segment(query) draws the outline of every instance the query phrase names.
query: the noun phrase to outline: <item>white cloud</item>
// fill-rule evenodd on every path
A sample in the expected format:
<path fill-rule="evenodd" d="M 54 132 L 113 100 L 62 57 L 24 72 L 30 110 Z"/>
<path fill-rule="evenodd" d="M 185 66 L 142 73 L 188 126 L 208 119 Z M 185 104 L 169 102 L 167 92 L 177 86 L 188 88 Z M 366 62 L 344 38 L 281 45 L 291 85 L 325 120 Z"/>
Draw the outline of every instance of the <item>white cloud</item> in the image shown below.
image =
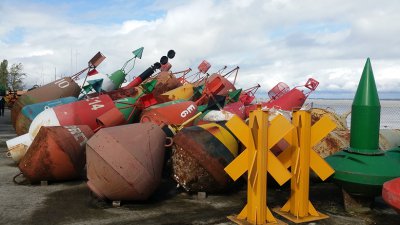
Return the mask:
<path fill-rule="evenodd" d="M 400 38 L 400 25 L 395 22 L 400 20 L 400 15 L 396 11 L 400 6 L 399 1 L 386 1 L 382 3 L 374 1 L 313 1 L 309 0 L 249 1 L 215 1 L 211 0 L 191 1 L 161 1 L 153 4 L 154 8 L 166 11 L 158 19 L 131 19 L 119 22 L 101 23 L 79 23 L 68 17 L 68 6 L 59 7 L 42 5 L 38 6 L 30 4 L 0 5 L 0 59 L 4 58 L 12 62 L 22 62 L 25 66 L 25 71 L 29 76 L 27 81 L 33 84 L 38 81 L 49 81 L 54 78 L 54 67 L 61 74 L 67 75 L 86 66 L 88 60 L 99 50 L 108 58 L 99 68 L 103 73 L 111 73 L 122 66 L 125 61 L 131 57 L 131 51 L 142 46 L 146 47 L 142 58 L 131 75 L 136 75 L 153 63 L 172 48 L 178 53 L 172 62 L 174 70 L 180 70 L 190 67 L 197 71 L 197 65 L 205 58 L 212 64 L 211 72 L 220 69 L 224 64 L 232 68 L 238 64 L 241 68 L 236 84 L 244 88 L 260 83 L 263 91 L 267 91 L 278 82 L 282 81 L 292 86 L 304 84 L 309 76 L 321 81 L 318 90 L 339 91 L 354 91 L 357 86 L 366 58 L 371 57 L 377 86 L 380 90 L 393 91 L 398 89 L 399 83 L 396 78 L 400 72 Z M 24 30 L 22 40 L 16 43 L 8 41 L 16 28 Z M 99 19 L 102 13 L 110 14 L 110 10 L 127 11 L 131 9 L 113 6 L 95 16 L 93 9 L 89 15 Z M 38 79 L 42 74 L 47 77 Z"/>

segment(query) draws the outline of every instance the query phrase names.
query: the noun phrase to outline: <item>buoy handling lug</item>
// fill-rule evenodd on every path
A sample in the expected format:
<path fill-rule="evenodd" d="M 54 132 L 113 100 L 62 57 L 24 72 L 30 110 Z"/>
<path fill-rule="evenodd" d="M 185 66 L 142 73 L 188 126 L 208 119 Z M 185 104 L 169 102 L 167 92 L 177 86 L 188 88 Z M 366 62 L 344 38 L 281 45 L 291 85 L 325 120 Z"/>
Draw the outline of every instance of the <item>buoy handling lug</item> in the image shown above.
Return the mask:
<path fill-rule="evenodd" d="M 121 205 L 121 201 L 112 201 L 112 206 L 115 207 L 120 207 Z"/>

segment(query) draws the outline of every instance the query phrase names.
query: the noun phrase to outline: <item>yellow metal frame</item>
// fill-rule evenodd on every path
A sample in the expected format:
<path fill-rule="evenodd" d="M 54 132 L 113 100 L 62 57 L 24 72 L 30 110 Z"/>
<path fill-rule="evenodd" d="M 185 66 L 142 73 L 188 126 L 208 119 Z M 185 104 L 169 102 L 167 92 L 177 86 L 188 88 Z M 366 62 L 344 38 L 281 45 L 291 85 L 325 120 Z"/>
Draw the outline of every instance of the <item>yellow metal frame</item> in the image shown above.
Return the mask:
<path fill-rule="evenodd" d="M 293 126 L 282 116 L 278 116 L 268 123 L 268 113 L 261 110 L 260 105 L 256 110 L 251 112 L 249 118 L 249 127 L 237 116 L 234 117 L 225 124 L 247 148 L 233 161 L 224 170 L 231 176 L 233 180 L 237 180 L 241 176 L 247 171 L 248 179 L 247 204 L 239 214 L 235 217 L 227 217 L 239 224 L 285 224 L 274 217 L 267 206 L 267 178 L 266 173 L 269 172 L 276 181 L 281 185 L 290 179 L 291 175 L 284 166 L 270 150 L 276 143 L 286 136 L 293 130 Z"/>
<path fill-rule="evenodd" d="M 323 117 L 311 127 L 311 113 L 307 111 L 298 111 L 293 113 L 292 123 L 296 129 L 293 129 L 284 139 L 291 145 L 281 153 L 278 158 L 286 168 L 291 167 L 291 194 L 290 198 L 287 202 L 281 209 L 278 208 L 273 210 L 284 217 L 296 223 L 306 222 L 328 218 L 329 217 L 317 211 L 309 200 L 309 171 L 310 167 L 323 181 L 335 172 L 317 153 L 312 150 L 312 147 L 325 137 L 328 133 L 335 129 L 336 125 L 327 115 Z"/>

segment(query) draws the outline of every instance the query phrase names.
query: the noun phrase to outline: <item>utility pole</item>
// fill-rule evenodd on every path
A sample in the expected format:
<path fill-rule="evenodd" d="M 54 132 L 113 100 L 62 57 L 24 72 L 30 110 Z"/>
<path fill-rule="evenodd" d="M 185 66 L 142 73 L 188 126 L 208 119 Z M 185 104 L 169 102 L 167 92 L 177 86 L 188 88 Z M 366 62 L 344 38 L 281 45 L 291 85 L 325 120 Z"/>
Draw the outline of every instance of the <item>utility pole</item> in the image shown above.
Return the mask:
<path fill-rule="evenodd" d="M 77 67 L 77 63 L 78 59 L 77 61 L 78 57 L 78 52 L 76 49 L 75 54 L 75 73 L 79 72 L 78 71 Z"/>
<path fill-rule="evenodd" d="M 72 53 L 72 49 L 71 47 L 70 58 L 70 73 L 72 76 L 73 72 L 73 64 Z"/>

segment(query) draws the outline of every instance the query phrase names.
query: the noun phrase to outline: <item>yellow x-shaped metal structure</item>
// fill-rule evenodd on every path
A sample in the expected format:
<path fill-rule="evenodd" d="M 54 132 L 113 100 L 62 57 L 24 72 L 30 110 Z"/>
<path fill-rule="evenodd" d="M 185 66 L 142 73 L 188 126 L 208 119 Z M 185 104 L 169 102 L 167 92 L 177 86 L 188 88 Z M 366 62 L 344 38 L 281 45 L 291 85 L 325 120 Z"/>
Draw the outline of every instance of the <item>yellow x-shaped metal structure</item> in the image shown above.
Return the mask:
<path fill-rule="evenodd" d="M 263 111 L 259 108 L 251 112 L 249 118 L 249 126 L 246 125 L 237 115 L 227 122 L 226 125 L 234 134 L 246 148 L 240 155 L 225 168 L 225 171 L 231 176 L 233 180 L 237 180 L 241 176 L 247 171 L 248 177 L 247 204 L 236 218 L 232 218 L 236 221 L 245 221 L 252 224 L 276 224 L 277 220 L 273 216 L 266 204 L 267 198 L 267 172 L 269 172 L 276 181 L 281 185 L 290 179 L 291 175 L 274 154 L 270 150 L 273 146 L 286 136 L 290 134 L 294 127 L 284 117 L 280 115 L 276 117 L 270 122 L 268 120 L 268 113 Z"/>
<path fill-rule="evenodd" d="M 277 158 L 281 161 L 285 168 L 291 167 L 291 172 L 292 176 L 291 183 L 291 196 L 287 203 L 280 209 L 274 209 L 274 211 L 286 218 L 296 223 L 305 222 L 327 218 L 327 216 L 317 211 L 309 200 L 309 171 L 310 167 L 323 181 L 335 172 L 312 148 L 315 145 L 334 129 L 336 128 L 336 124 L 327 116 L 323 117 L 311 127 L 311 113 L 307 111 L 298 111 L 293 113 L 292 124 L 297 128 L 285 136 L 285 140 L 289 143 L 289 147 L 282 152 Z"/>

